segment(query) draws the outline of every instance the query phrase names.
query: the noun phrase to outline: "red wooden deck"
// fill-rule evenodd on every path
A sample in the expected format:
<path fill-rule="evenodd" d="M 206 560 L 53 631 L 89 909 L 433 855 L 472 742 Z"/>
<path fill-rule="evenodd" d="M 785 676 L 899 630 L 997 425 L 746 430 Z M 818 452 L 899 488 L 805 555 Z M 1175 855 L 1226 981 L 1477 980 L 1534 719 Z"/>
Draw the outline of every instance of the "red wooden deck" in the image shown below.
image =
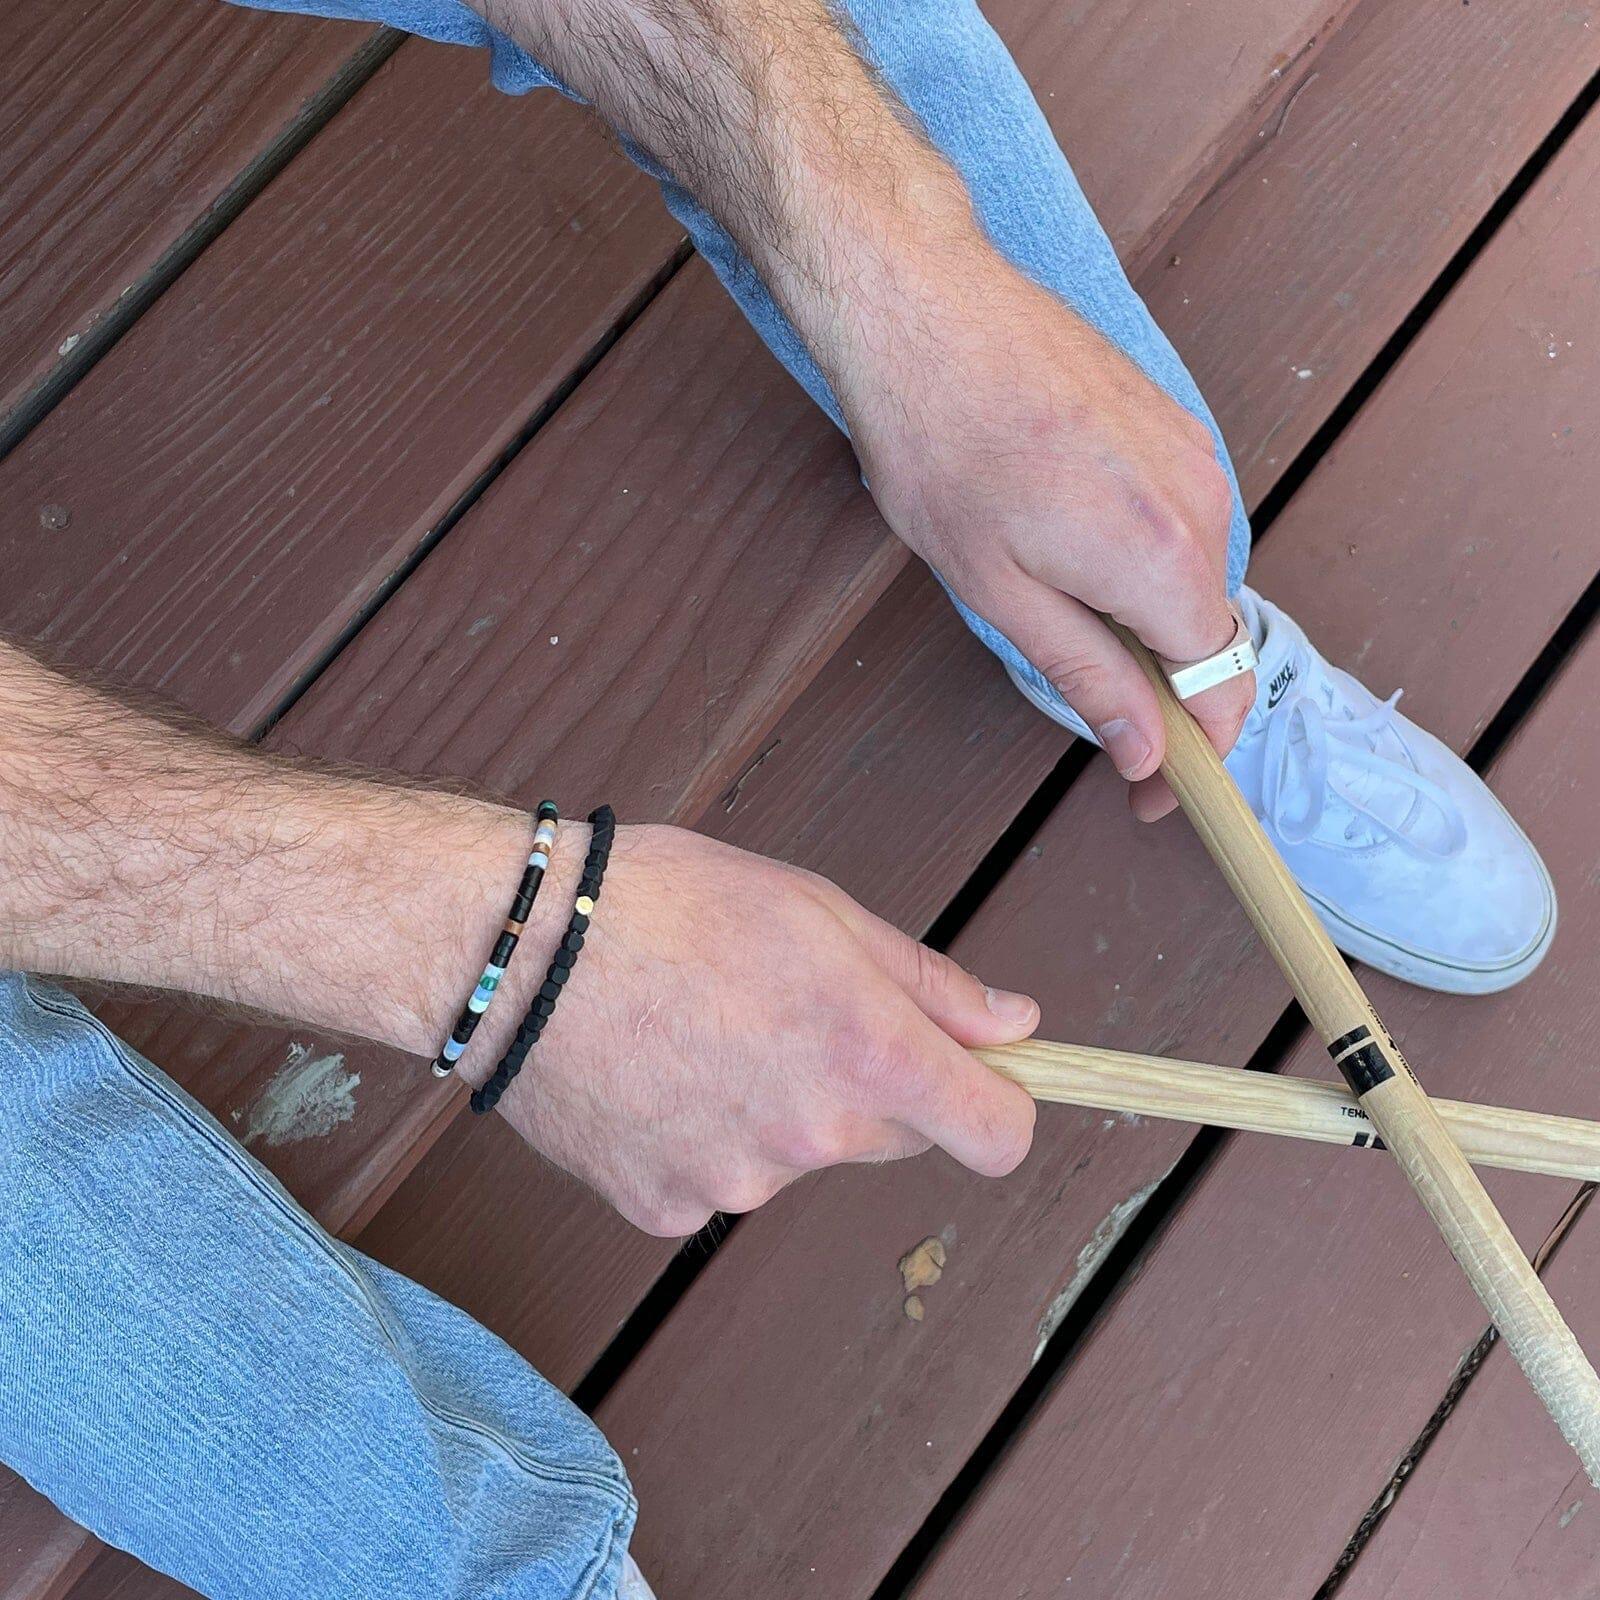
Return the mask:
<path fill-rule="evenodd" d="M 495 96 L 474 56 L 393 36 L 188 0 L 13 1 L 0 25 L 0 623 L 274 745 L 461 777 L 689 824 L 827 872 L 882 913 L 1044 1000 L 1044 1034 L 1325 1077 L 1282 983 L 1183 824 L 1137 829 L 1110 774 L 1024 706 L 875 519 L 845 448 L 739 322 L 644 182 L 569 103 Z M 635 1234 L 536 1161 L 500 1123 L 468 1128 L 410 1060 L 294 1030 L 228 1024 L 170 1004 L 117 1004 L 114 1022 L 227 1121 L 248 1109 L 296 1045 L 344 1051 L 363 1082 L 352 1122 L 259 1153 L 328 1224 L 472 1310 L 599 1415 L 630 1466 L 643 1503 L 636 1553 L 664 1600 L 931 1600 L 970 1595 L 1259 1600 L 1596 1594 L 1600 1509 L 1419 1213 L 1386 1205 L 1399 1179 L 1371 1157 L 1048 1107 L 1029 1163 L 1007 1183 L 979 1182 L 943 1160 L 826 1173 L 687 1252 Z M 1378 1003 L 1438 1092 L 1599 1115 L 1600 889 L 1590 777 L 1600 733 L 1600 13 L 1593 0 L 1408 5 L 1387 0 L 995 0 L 992 6 L 1134 274 L 1222 416 L 1259 526 L 1255 582 L 1304 621 L 1324 648 L 1481 763 L 1548 856 L 1564 900 L 1556 952 L 1529 985 L 1497 1000 L 1442 999 L 1378 982 Z M 178 1592 L 0 1475 L 0 1600 L 170 1596 Z M 1581 1264 L 1600 1223 L 1568 1217 L 1572 1185 L 1499 1174 L 1489 1187 L 1548 1273 L 1581 1338 L 1600 1350 L 1600 1296 Z M 929 1235 L 948 1248 L 919 1323 L 903 1316 L 898 1259 Z M 463 723 L 456 708 L 521 675 L 541 686 L 536 722 L 512 694 Z M 955 856 L 939 820 L 957 790 L 971 823 Z"/>

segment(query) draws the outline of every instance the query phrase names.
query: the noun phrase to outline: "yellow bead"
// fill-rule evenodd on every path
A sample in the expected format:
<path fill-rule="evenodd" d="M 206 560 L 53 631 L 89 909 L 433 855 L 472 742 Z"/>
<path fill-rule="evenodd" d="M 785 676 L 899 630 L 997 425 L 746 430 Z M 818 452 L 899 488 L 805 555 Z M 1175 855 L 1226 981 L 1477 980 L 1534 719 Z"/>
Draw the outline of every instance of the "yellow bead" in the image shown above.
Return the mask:
<path fill-rule="evenodd" d="M 578 896 L 575 902 L 575 910 L 582 915 L 588 916 L 593 913 L 595 905 L 594 899 L 586 895 Z"/>

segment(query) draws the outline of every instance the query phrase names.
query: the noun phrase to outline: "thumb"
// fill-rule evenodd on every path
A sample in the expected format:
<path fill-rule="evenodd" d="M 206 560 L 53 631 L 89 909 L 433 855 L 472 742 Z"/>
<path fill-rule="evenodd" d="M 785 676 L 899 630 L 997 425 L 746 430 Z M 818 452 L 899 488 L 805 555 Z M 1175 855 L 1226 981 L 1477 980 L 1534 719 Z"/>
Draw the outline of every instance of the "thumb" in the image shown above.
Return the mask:
<path fill-rule="evenodd" d="M 991 619 L 1045 676 L 1094 733 L 1123 777 L 1134 782 L 1156 772 L 1164 753 L 1164 735 L 1157 699 L 1139 666 L 1100 616 L 1076 599 L 1031 579 L 1016 605 Z"/>

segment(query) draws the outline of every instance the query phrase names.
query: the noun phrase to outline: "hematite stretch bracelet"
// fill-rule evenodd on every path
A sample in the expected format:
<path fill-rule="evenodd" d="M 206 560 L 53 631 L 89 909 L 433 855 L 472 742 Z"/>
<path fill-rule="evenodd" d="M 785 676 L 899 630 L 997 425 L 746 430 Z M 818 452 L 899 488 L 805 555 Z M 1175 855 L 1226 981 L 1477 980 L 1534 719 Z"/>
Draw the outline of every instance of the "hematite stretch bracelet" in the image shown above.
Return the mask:
<path fill-rule="evenodd" d="M 580 952 L 599 895 L 615 831 L 615 816 L 610 806 L 601 806 L 588 816 L 593 832 L 571 919 L 547 972 L 546 976 L 512 1042 L 491 1076 L 471 1097 L 471 1109 L 480 1115 L 492 1110 L 519 1072 L 545 1027 Z"/>
<path fill-rule="evenodd" d="M 432 1064 L 432 1073 L 439 1078 L 450 1076 L 497 991 L 539 891 L 554 845 L 559 814 L 553 802 L 545 800 L 537 806 L 534 844 L 510 910 L 482 974 L 441 1051 Z"/>

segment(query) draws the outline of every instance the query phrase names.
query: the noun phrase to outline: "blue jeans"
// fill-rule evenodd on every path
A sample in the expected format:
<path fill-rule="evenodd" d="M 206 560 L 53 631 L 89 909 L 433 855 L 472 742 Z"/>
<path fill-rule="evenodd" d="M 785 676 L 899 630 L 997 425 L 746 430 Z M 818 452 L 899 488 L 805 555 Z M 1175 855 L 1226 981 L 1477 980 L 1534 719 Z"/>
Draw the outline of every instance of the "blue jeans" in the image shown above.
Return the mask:
<path fill-rule="evenodd" d="M 615 1593 L 635 1507 L 622 1467 L 594 1427 L 507 1347 L 459 1311 L 327 1235 L 213 1118 L 64 994 L 15 974 L 0 974 L 0 1456 L 79 1522 L 210 1596 L 385 1600 L 401 1595 L 541 1600 Z M 849 7 L 875 63 L 963 173 L 996 244 L 1128 353 L 1154 381 L 1214 428 L 1194 383 L 1134 292 L 1009 55 L 968 0 L 857 0 Z M 454 0 L 275 0 L 277 8 L 388 22 L 432 38 L 489 47 L 495 83 L 511 93 L 556 83 L 529 56 Z M 732 241 L 683 189 L 663 179 L 665 199 L 769 346 L 837 424 L 843 422 L 823 376 Z M 1043 692 L 1054 693 L 997 631 L 963 608 L 969 626 Z M 1243 578 L 1249 528 L 1235 490 L 1229 587 Z"/>

